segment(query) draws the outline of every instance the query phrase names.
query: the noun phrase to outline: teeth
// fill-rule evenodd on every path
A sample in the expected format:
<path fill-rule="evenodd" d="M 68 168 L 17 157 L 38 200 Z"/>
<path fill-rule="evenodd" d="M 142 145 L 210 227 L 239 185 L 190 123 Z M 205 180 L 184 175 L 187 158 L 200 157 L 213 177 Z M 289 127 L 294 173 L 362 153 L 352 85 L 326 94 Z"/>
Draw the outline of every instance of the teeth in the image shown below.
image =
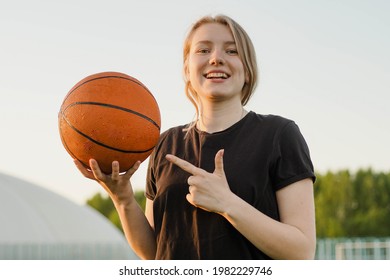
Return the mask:
<path fill-rule="evenodd" d="M 205 76 L 208 78 L 224 78 L 224 79 L 228 78 L 227 74 L 226 73 L 216 72 L 211 72 L 213 73 L 209 73 Z"/>

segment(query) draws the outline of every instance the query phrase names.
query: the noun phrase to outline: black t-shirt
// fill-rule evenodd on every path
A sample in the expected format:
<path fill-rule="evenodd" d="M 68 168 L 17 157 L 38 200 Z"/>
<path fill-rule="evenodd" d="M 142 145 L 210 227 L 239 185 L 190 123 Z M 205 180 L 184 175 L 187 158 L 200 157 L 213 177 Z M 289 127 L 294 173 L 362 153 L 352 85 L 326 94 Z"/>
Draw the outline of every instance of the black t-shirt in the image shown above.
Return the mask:
<path fill-rule="evenodd" d="M 242 235 L 224 218 L 219 214 L 208 212 L 193 206 L 186 199 L 188 188 L 187 178 L 191 175 L 164 159 L 166 154 L 173 154 L 209 172 L 214 172 L 214 158 L 218 150 L 224 149 L 224 169 L 231 190 L 240 197 L 257 209 L 275 220 L 279 220 L 278 207 L 276 197 L 276 191 L 293 183 L 306 178 L 315 178 L 308 147 L 298 127 L 293 121 L 275 115 L 260 115 L 250 111 L 245 117 L 224 131 L 211 134 L 193 129 L 185 139 L 184 126 L 172 128 L 162 133 L 158 144 L 150 157 L 147 178 L 146 197 L 154 201 L 153 205 L 154 221 L 157 244 L 157 250 L 156 259 L 269 259 L 269 257 L 259 250 Z"/>

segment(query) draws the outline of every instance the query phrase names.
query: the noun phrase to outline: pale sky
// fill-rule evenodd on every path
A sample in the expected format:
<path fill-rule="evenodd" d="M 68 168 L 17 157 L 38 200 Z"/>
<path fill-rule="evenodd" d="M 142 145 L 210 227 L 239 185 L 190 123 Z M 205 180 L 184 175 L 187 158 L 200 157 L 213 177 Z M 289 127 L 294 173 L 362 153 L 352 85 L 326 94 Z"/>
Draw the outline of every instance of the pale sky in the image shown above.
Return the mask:
<path fill-rule="evenodd" d="M 23 0 L 19 1 L 0 1 L 0 172 L 19 177 L 58 193 L 80 204 L 102 189 L 99 185 L 82 177 L 62 145 L 58 130 L 57 115 L 63 99 L 72 86 L 84 77 L 98 72 L 115 71 L 126 73 L 142 81 L 154 95 L 160 107 L 162 119 L 162 130 L 191 121 L 194 114 L 193 107 L 185 97 L 182 76 L 182 46 L 185 35 L 191 24 L 203 15 L 223 13 L 232 17 L 246 29 L 255 45 L 261 78 L 255 94 L 246 108 L 262 114 L 276 114 L 292 119 L 298 124 L 309 146 L 315 169 L 320 172 L 373 167 L 377 171 L 390 172 L 390 53 L 390 2 L 385 0 L 348 1 L 284 0 L 277 1 L 251 0 L 192 1 L 174 0 L 169 1 L 131 0 L 94 1 L 72 0 L 62 1 Z M 133 186 L 137 189 L 144 189 L 147 160 L 133 177 Z"/>

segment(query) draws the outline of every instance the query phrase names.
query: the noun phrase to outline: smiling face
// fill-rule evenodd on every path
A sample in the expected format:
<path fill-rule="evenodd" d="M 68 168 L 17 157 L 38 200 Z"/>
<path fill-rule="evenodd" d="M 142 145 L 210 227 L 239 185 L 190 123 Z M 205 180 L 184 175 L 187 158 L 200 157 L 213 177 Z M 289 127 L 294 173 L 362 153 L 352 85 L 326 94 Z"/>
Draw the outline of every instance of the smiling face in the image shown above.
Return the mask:
<path fill-rule="evenodd" d="M 195 32 L 192 37 L 185 73 L 193 88 L 198 94 L 199 98 L 203 100 L 216 101 L 231 99 L 236 99 L 241 102 L 242 89 L 245 83 L 245 73 L 243 64 L 238 55 L 237 48 L 232 34 L 229 28 L 225 25 L 218 23 L 208 23 L 200 26 Z"/>

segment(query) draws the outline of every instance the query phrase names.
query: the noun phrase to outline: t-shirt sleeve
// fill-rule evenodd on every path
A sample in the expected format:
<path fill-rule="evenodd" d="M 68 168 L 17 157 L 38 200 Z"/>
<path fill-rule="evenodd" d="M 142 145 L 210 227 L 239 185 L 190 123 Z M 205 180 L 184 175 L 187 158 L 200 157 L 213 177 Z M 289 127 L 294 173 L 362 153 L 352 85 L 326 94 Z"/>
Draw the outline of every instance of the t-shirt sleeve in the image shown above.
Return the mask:
<path fill-rule="evenodd" d="M 146 177 L 145 197 L 153 201 L 156 195 L 156 187 L 154 173 L 154 161 L 155 151 L 150 155 L 149 159 Z"/>
<path fill-rule="evenodd" d="M 151 200 L 154 200 L 157 194 L 157 182 L 156 173 L 159 169 L 159 164 L 161 161 L 161 155 L 163 155 L 167 154 L 166 149 L 165 151 L 164 146 L 165 140 L 169 134 L 169 131 L 166 131 L 161 134 L 158 142 L 153 151 L 149 157 L 148 166 L 146 176 L 145 197 Z"/>
<path fill-rule="evenodd" d="M 284 126 L 277 137 L 275 138 L 274 147 L 274 164 L 273 179 L 274 187 L 276 191 L 298 181 L 308 178 L 310 178 L 315 182 L 315 175 L 313 165 L 311 160 L 308 146 L 297 125 L 292 121 Z"/>

